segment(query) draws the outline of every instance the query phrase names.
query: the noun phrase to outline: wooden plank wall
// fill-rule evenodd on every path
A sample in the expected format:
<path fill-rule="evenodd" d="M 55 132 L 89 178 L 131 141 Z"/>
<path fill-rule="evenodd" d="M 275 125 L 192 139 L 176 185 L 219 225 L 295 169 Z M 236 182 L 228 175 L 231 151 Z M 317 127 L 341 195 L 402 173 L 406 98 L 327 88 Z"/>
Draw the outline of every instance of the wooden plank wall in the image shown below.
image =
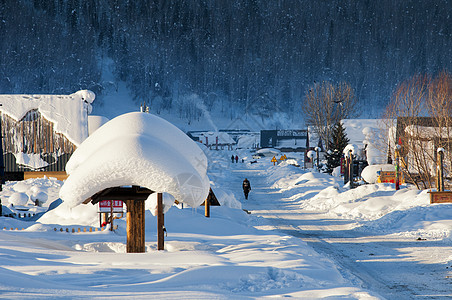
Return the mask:
<path fill-rule="evenodd" d="M 29 168 L 17 166 L 13 155 L 9 155 L 13 153 L 40 154 L 43 159 L 49 163 L 49 167 L 42 169 L 46 171 L 64 171 L 66 163 L 70 156 L 75 151 L 76 146 L 67 139 L 64 135 L 54 132 L 54 124 L 45 119 L 38 111 L 34 110 L 27 113 L 23 119 L 17 122 L 6 114 L 1 113 L 2 131 L 3 138 L 2 142 L 5 165 L 5 171 L 23 171 L 29 170 Z"/>
<path fill-rule="evenodd" d="M 39 154 L 42 153 L 73 153 L 76 147 L 63 135 L 59 133 L 55 133 L 53 123 L 47 120 L 37 111 L 30 111 L 23 119 L 18 122 L 6 115 L 2 114 L 3 151 L 8 153 L 20 153 L 18 152 Z"/>

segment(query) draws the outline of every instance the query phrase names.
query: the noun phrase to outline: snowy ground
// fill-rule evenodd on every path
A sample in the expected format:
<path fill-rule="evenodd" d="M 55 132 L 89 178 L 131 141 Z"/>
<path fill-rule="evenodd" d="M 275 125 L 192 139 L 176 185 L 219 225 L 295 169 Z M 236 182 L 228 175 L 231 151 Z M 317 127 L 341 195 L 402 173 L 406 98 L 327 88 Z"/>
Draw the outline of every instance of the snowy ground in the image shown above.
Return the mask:
<path fill-rule="evenodd" d="M 91 205 L 69 210 L 62 205 L 42 217 L 38 222 L 18 220 L 4 217 L 0 218 L 0 236 L 0 295 L 6 298 L 116 298 L 245 299 L 277 297 L 349 299 L 443 299 L 451 296 L 452 256 L 452 204 L 429 205 L 427 193 L 405 187 L 398 193 L 388 184 L 362 186 L 352 190 L 345 189 L 340 179 L 283 164 L 274 167 L 268 158 L 259 159 L 257 163 L 249 164 L 251 154 L 243 152 L 237 154 L 246 159 L 246 163 L 232 164 L 229 159 L 231 152 L 209 151 L 209 176 L 219 197 L 233 207 L 213 207 L 210 219 L 203 217 L 203 209 L 173 208 L 164 216 L 168 235 L 165 241 L 165 251 L 156 251 L 156 219 L 148 211 L 146 215 L 146 254 L 125 254 L 125 219 L 115 220 L 119 227 L 116 231 L 70 233 L 72 229 L 97 227 L 99 223 L 95 207 Z M 61 182 L 41 179 L 7 184 L 1 194 L 2 203 L 6 206 L 15 201 L 23 202 L 10 208 L 14 211 L 30 207 L 25 198 L 34 199 L 40 194 L 45 209 L 56 197 Z M 245 176 L 249 179 L 253 188 L 248 201 L 242 198 L 241 183 Z M 68 228 L 69 232 L 55 232 L 54 228 Z"/>
<path fill-rule="evenodd" d="M 442 299 L 451 297 L 452 242 L 450 237 L 452 228 L 452 204 L 429 205 L 429 195 L 424 191 L 420 191 L 406 187 L 396 193 L 392 184 L 365 185 L 352 190 L 344 189 L 342 181 L 323 174 L 305 172 L 291 166 L 278 166 L 262 172 L 250 180 L 258 180 L 264 174 L 271 189 L 264 187 L 255 192 L 273 198 L 274 201 L 256 202 L 251 201 L 243 206 L 254 214 L 264 217 L 272 223 L 259 229 L 277 229 L 289 235 L 301 238 L 318 252 L 325 255 L 336 263 L 342 275 L 355 284 L 377 293 L 386 299 Z"/>

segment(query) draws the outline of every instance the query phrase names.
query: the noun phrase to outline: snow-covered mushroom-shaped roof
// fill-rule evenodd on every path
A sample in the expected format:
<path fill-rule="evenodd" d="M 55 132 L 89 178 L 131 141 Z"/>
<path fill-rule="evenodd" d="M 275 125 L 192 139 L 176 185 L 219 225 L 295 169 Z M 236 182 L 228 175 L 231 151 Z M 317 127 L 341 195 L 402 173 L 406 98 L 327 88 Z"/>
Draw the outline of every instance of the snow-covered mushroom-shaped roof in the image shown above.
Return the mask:
<path fill-rule="evenodd" d="M 176 200 L 183 202 L 193 207 L 199 206 L 207 197 L 209 190 L 209 181 L 206 174 L 207 166 L 207 158 L 199 147 L 186 135 L 172 124 L 154 115 L 140 112 L 133 112 L 118 117 L 108 122 L 97 130 L 82 143 L 73 154 L 65 167 L 69 176 L 60 191 L 60 197 L 72 206 L 76 206 L 95 194 L 107 188 L 120 186 L 135 185 L 145 187 L 156 192 L 165 192 L 174 196 Z"/>
<path fill-rule="evenodd" d="M 87 114 L 91 109 L 90 104 L 95 100 L 95 94 L 87 90 L 82 90 L 70 95 L 0 95 L 0 111 L 17 121 L 21 120 L 29 111 L 36 110 L 40 112 L 46 119 L 54 123 L 54 127 L 56 132 L 64 134 L 67 139 L 77 146 L 81 144 L 88 136 L 88 123 Z"/>

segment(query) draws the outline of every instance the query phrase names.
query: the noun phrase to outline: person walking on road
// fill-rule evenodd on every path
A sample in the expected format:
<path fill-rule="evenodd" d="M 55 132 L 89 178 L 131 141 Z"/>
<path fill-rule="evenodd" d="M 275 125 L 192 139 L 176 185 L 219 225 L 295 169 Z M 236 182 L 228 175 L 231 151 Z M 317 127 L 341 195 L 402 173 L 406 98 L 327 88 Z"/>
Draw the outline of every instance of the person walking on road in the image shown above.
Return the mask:
<path fill-rule="evenodd" d="M 245 199 L 248 199 L 248 195 L 251 189 L 250 183 L 246 177 L 243 182 L 243 189 L 245 197 Z"/>
<path fill-rule="evenodd" d="M 232 163 L 234 163 L 234 159 L 235 159 L 234 155 L 232 155 L 231 158 Z"/>
<path fill-rule="evenodd" d="M 239 159 L 237 155 L 236 154 L 235 159 L 236 163 L 238 163 L 238 159 Z"/>

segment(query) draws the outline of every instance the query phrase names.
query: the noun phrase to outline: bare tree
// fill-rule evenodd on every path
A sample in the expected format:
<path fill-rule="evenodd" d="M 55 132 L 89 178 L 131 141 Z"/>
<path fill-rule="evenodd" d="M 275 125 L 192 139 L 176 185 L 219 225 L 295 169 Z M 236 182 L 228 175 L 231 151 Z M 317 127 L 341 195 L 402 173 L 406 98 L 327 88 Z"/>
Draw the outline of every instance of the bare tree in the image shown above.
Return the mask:
<path fill-rule="evenodd" d="M 435 131 L 433 135 L 435 150 L 439 148 L 445 149 L 444 156 L 444 173 L 447 177 L 451 175 L 452 151 L 452 77 L 448 72 L 443 71 L 431 81 L 428 89 L 427 102 L 427 106 L 429 113 L 432 117 Z M 434 150 L 435 162 L 437 161 L 436 152 Z"/>
<path fill-rule="evenodd" d="M 328 81 L 324 81 L 320 83 L 316 83 L 308 89 L 305 95 L 305 100 L 302 107 L 305 116 L 305 120 L 308 125 L 313 126 L 315 131 L 327 147 L 332 133 L 333 126 L 343 119 L 354 117 L 358 114 L 358 101 L 351 86 L 347 83 L 343 82 L 335 85 Z"/>
<path fill-rule="evenodd" d="M 383 120 L 387 131 L 393 133 L 387 144 L 390 150 L 394 149 L 396 144 L 400 144 L 403 161 L 401 168 L 407 178 L 420 189 L 434 187 L 435 177 L 436 148 L 441 147 L 446 149 L 446 162 L 451 162 L 452 122 L 452 79 L 449 73 L 443 72 L 434 78 L 427 75 L 416 75 L 401 83 L 396 90 L 386 110 Z M 446 172 L 451 172 L 449 167 Z"/>
<path fill-rule="evenodd" d="M 424 186 L 430 186 L 432 180 L 430 171 L 426 162 L 430 158 L 426 157 L 427 152 L 422 149 L 424 144 L 421 140 L 421 124 L 420 117 L 426 115 L 426 102 L 427 88 L 430 80 L 428 76 L 424 75 L 417 75 L 401 83 L 397 88 L 392 97 L 391 101 L 386 109 L 384 120 L 386 120 L 388 129 L 392 128 L 393 136 L 392 142 L 389 142 L 389 149 L 395 149 L 395 144 L 400 144 L 401 148 L 402 161 L 401 168 L 408 180 L 414 183 L 420 189 L 420 182 Z"/>

